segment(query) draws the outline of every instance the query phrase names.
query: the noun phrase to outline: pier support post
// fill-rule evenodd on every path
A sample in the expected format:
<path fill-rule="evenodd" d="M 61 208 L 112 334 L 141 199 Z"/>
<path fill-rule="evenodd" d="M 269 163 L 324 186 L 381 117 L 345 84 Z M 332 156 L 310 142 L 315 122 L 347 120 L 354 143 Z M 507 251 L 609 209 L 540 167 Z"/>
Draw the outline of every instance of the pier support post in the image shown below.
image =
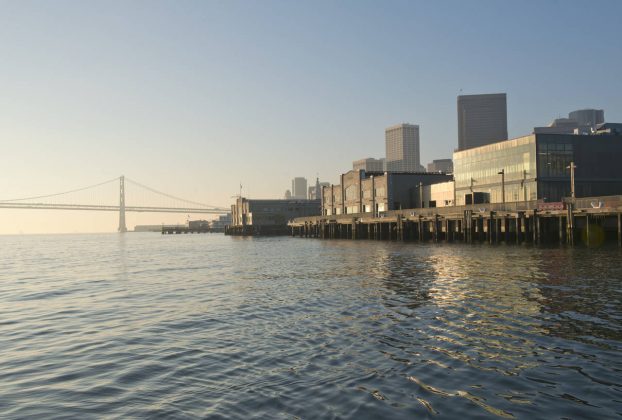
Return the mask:
<path fill-rule="evenodd" d="M 537 210 L 533 210 L 533 216 L 530 225 L 530 227 L 532 235 L 532 241 L 535 245 L 537 242 L 537 225 L 536 227 L 537 221 L 536 223 L 537 215 Z"/>
<path fill-rule="evenodd" d="M 617 216 L 617 231 L 618 245 L 621 246 L 622 246 L 622 217 L 621 213 L 618 213 Z"/>
<path fill-rule="evenodd" d="M 586 220 L 585 219 L 586 245 L 588 245 L 589 247 L 590 241 L 590 220 L 589 214 L 586 214 L 585 218 Z"/>
<path fill-rule="evenodd" d="M 434 237 L 434 242 L 438 242 L 438 214 L 435 214 L 434 217 L 434 225 L 432 229 L 433 229 Z"/>
<path fill-rule="evenodd" d="M 566 224 L 566 242 L 572 246 L 574 245 L 575 226 L 575 222 L 573 208 L 574 207 L 572 202 L 570 202 L 567 207 Z"/>

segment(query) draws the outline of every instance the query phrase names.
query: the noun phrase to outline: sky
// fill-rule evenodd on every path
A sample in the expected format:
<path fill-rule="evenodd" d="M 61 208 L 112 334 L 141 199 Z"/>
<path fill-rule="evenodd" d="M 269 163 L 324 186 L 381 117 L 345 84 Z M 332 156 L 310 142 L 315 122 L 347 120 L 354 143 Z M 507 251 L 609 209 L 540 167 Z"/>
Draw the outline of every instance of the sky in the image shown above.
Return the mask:
<path fill-rule="evenodd" d="M 521 136 L 577 108 L 604 108 L 606 121 L 622 123 L 622 36 L 610 16 L 622 16 L 622 2 L 616 1 L 381 1 L 171 1 L 44 1 L 0 0 L 0 200 L 54 193 L 91 185 L 123 175 L 161 191 L 214 206 L 229 207 L 238 191 L 251 198 L 281 198 L 295 175 L 338 184 L 339 175 L 349 170 L 354 159 L 384 156 L 384 128 L 404 122 L 420 125 L 422 165 L 439 158 L 449 158 L 457 144 L 456 96 L 462 94 L 507 92 L 509 137 Z M 115 231 L 119 221 L 116 213 L 0 209 L 0 234 Z M 189 215 L 129 213 L 127 225 L 184 222 Z M 111 188 L 111 201 L 119 192 Z"/>

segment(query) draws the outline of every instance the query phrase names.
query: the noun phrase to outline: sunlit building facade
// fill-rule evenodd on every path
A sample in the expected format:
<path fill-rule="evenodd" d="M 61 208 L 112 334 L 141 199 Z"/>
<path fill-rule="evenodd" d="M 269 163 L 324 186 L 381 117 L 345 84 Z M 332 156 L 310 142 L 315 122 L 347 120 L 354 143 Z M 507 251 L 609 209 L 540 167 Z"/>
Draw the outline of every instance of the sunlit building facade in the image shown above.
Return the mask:
<path fill-rule="evenodd" d="M 322 215 L 332 215 L 370 213 L 375 216 L 385 211 L 421 207 L 423 187 L 436 183 L 451 181 L 452 176 L 443 174 L 382 172 L 366 172 L 361 170 L 353 171 L 340 175 L 340 185 L 333 185 L 323 188 Z"/>
<path fill-rule="evenodd" d="M 575 190 L 578 197 L 622 194 L 622 167 L 619 162 L 622 151 L 622 136 L 606 135 L 534 134 L 526 136 L 453 153 L 456 205 L 466 205 L 474 193 L 484 194 L 491 203 L 524 201 L 540 199 L 551 202 L 561 201 L 563 197 L 570 197 L 570 161 L 576 165 L 575 176 Z"/>

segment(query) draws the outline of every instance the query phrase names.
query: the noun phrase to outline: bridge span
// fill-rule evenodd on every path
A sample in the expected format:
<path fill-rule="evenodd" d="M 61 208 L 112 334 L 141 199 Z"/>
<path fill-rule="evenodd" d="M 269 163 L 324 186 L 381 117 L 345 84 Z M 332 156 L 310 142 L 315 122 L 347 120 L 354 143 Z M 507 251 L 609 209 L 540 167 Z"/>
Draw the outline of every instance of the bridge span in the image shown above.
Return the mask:
<path fill-rule="evenodd" d="M 226 214 L 229 209 L 188 200 L 164 193 L 121 176 L 112 180 L 97 184 L 64 192 L 46 195 L 6 200 L 0 200 L 0 208 L 13 209 L 75 210 L 82 211 L 112 211 L 119 212 L 119 232 L 126 232 L 125 212 L 177 213 L 216 214 Z M 119 204 L 71 203 L 71 195 L 84 194 L 84 192 L 108 185 L 119 181 Z M 126 181 L 132 185 L 154 195 L 166 198 L 168 203 L 157 205 L 126 205 Z M 93 201 L 100 201 L 92 196 Z"/>

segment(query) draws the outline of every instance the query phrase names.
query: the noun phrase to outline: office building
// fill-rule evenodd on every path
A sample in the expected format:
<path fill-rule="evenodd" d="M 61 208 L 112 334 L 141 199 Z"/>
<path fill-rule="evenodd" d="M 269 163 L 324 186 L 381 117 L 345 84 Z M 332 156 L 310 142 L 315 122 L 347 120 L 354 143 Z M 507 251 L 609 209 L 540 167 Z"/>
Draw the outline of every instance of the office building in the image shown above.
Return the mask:
<path fill-rule="evenodd" d="M 353 170 L 363 170 L 367 172 L 384 172 L 386 169 L 386 159 L 384 158 L 379 159 L 371 158 L 361 159 L 353 162 Z"/>
<path fill-rule="evenodd" d="M 571 161 L 576 165 L 575 176 L 575 187 L 576 197 L 602 196 L 622 194 L 622 167 L 619 162 L 622 151 L 622 136 L 605 133 L 596 135 L 552 134 L 535 134 L 453 153 L 456 205 L 462 205 L 476 202 L 476 197 L 486 197 L 479 201 L 495 203 L 537 200 L 544 200 L 548 202 L 560 202 L 562 198 L 571 196 L 570 172 L 568 168 Z"/>
<path fill-rule="evenodd" d="M 458 127 L 458 150 L 463 150 L 497 142 L 507 139 L 508 135 L 507 128 L 507 106 L 505 93 L 500 93 L 496 94 L 460 95 L 457 99 Z"/>
<path fill-rule="evenodd" d="M 453 163 L 451 159 L 436 159 L 427 165 L 427 172 L 434 173 L 453 173 Z"/>
<path fill-rule="evenodd" d="M 307 182 L 306 178 L 301 177 L 297 177 L 292 180 L 291 199 L 307 199 Z"/>
<path fill-rule="evenodd" d="M 385 129 L 386 155 L 386 170 L 392 172 L 421 172 L 420 157 L 420 131 L 418 125 L 406 124 L 400 124 Z"/>

